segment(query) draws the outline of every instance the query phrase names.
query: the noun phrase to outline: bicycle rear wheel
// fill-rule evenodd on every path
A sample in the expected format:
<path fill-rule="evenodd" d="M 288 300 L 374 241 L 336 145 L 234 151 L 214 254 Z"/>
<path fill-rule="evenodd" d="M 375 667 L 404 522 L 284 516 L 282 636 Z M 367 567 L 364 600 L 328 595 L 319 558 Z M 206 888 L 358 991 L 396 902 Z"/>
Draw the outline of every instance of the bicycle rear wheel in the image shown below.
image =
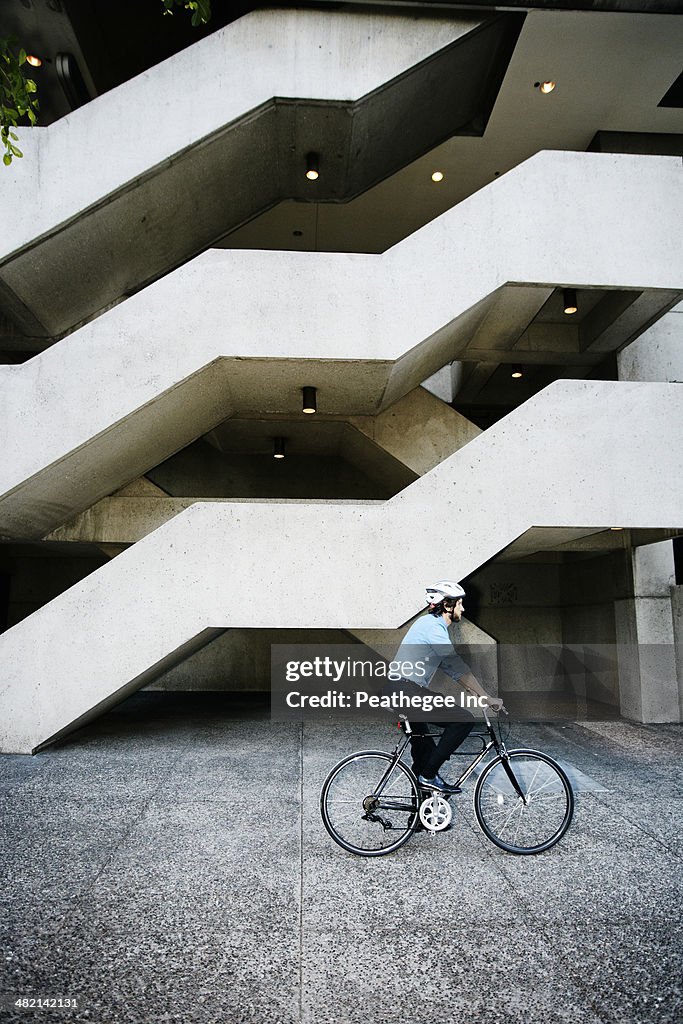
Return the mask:
<path fill-rule="evenodd" d="M 521 749 L 508 751 L 507 758 L 498 757 L 485 767 L 480 776 L 474 795 L 474 806 L 478 822 L 487 837 L 501 849 L 514 854 L 536 854 L 549 849 L 559 841 L 569 828 L 574 811 L 574 797 L 570 782 L 562 768 L 550 757 L 542 752 Z"/>
<path fill-rule="evenodd" d="M 409 839 L 418 823 L 419 797 L 417 783 L 413 775 L 404 763 L 382 751 L 363 751 L 349 755 L 332 769 L 321 789 L 320 808 L 324 825 L 334 841 L 347 851 L 362 856 L 379 856 L 393 852 Z"/>

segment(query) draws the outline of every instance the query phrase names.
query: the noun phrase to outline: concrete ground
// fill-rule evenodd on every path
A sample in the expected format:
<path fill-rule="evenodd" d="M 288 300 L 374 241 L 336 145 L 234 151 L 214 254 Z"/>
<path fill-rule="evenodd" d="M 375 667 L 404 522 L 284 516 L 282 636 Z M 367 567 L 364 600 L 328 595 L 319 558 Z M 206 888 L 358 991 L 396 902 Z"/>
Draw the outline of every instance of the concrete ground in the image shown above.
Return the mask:
<path fill-rule="evenodd" d="M 345 853 L 330 840 L 321 823 L 317 804 L 321 781 L 341 755 L 366 746 L 390 748 L 397 734 L 391 726 L 271 723 L 267 708 L 201 695 L 187 698 L 150 693 L 137 695 L 59 745 L 35 756 L 0 757 L 2 891 L 0 899 L 2 1021 L 52 1020 L 211 1022 L 430 1024 L 487 1020 L 501 1024 L 673 1022 L 682 1015 L 682 778 L 683 728 L 599 721 L 514 728 L 509 745 L 539 746 L 584 773 L 574 824 L 560 846 L 538 857 L 516 858 L 499 851 L 480 833 L 473 815 L 470 784 L 456 803 L 455 829 L 436 836 L 420 834 L 388 858 L 362 859 Z M 77 999 L 78 1009 L 21 1009 L 13 1005 L 18 998 Z"/>

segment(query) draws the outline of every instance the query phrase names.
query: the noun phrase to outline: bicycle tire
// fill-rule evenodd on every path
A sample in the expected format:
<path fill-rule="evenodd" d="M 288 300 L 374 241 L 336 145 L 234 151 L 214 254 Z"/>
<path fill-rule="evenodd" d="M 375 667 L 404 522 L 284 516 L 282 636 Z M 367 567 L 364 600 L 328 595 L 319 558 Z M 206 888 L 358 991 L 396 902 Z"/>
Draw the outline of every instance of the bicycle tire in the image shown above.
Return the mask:
<path fill-rule="evenodd" d="M 419 790 L 417 780 L 411 770 L 400 760 L 396 762 L 379 795 L 376 792 L 395 757 L 385 752 L 370 750 L 350 754 L 335 766 L 328 775 L 321 790 L 320 807 L 323 822 L 332 839 L 346 851 L 361 856 L 381 856 L 396 851 L 411 837 L 419 821 Z"/>
<path fill-rule="evenodd" d="M 574 810 L 574 796 L 570 781 L 561 766 L 549 755 L 530 749 L 516 749 L 507 752 L 507 768 L 505 757 L 498 756 L 484 768 L 478 780 L 474 795 L 474 808 L 478 822 L 484 833 L 495 845 L 507 852 L 519 855 L 537 854 L 550 849 L 565 835 L 571 823 Z M 512 772 L 528 802 L 524 802 L 517 792 L 507 769 Z"/>

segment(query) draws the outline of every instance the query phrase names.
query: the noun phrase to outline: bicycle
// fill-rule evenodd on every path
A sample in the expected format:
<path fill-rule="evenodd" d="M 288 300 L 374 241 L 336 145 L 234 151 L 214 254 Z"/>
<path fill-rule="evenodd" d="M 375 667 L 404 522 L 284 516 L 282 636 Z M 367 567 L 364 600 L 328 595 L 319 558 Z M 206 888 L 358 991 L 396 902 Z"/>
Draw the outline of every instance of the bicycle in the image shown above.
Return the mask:
<path fill-rule="evenodd" d="M 420 825 L 433 834 L 448 827 L 452 821 L 451 794 L 421 788 L 412 770 L 401 758 L 411 739 L 412 731 L 409 720 L 401 714 L 399 726 L 403 734 L 392 753 L 375 750 L 360 751 L 347 756 L 331 770 L 321 789 L 320 806 L 323 822 L 332 839 L 347 851 L 362 856 L 381 856 L 396 851 L 410 839 Z M 505 852 L 520 855 L 538 854 L 550 849 L 565 835 L 571 823 L 574 809 L 574 795 L 567 774 L 554 759 L 543 752 L 524 748 L 507 750 L 499 723 L 497 733 L 484 708 L 486 732 L 470 734 L 482 740 L 482 747 L 454 785 L 461 787 L 493 749 L 497 755 L 481 770 L 474 793 L 474 809 L 478 823 L 487 838 Z"/>

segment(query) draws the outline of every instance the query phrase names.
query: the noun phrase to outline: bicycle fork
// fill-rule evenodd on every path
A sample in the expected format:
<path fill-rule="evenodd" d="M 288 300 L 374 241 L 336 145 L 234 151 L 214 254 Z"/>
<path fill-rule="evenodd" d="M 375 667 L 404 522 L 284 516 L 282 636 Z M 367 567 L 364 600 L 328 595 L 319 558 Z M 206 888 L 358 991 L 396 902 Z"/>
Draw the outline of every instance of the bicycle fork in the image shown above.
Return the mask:
<path fill-rule="evenodd" d="M 524 805 L 527 806 L 529 801 L 518 782 L 516 777 L 510 765 L 507 751 L 503 748 L 500 752 L 501 762 L 505 772 L 509 779 L 515 791 L 521 799 Z"/>

